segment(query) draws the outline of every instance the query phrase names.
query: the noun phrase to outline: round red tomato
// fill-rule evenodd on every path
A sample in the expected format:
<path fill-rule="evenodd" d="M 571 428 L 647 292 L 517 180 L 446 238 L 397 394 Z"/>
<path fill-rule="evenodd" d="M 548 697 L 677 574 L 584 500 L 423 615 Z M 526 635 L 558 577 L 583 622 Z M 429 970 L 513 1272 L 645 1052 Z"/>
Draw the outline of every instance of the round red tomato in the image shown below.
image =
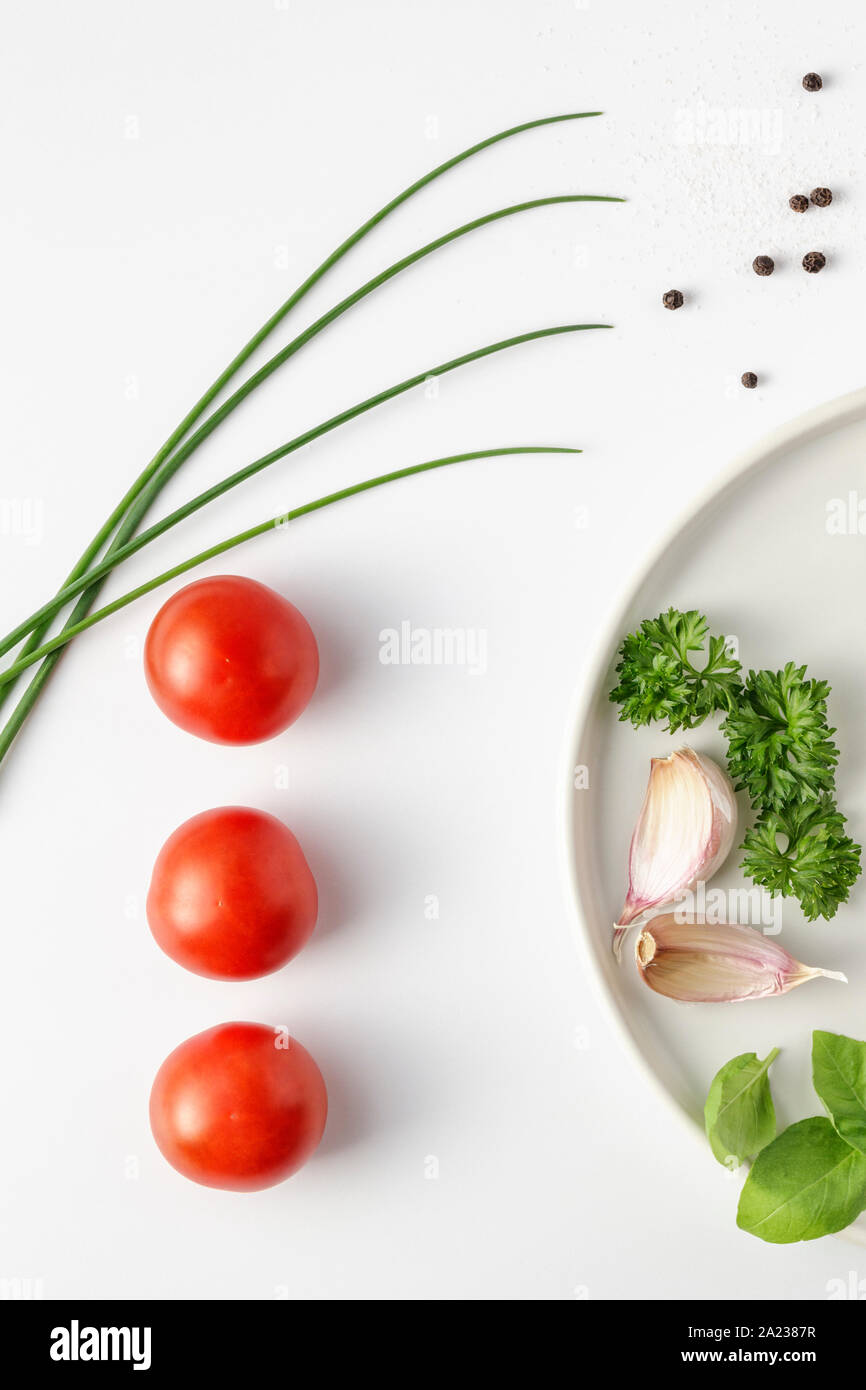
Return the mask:
<path fill-rule="evenodd" d="M 238 1191 L 251 1191 L 272 1186 L 298 1170 L 314 1152 L 324 1132 L 327 1114 L 327 1094 L 323 1078 L 311 1055 L 285 1032 L 256 1023 L 236 1022 L 215 1026 L 186 1040 L 167 1057 L 157 1073 L 150 1096 L 150 1123 L 157 1145 L 168 1162 L 184 1176 L 206 1186 Z"/>
<path fill-rule="evenodd" d="M 311 935 L 317 919 L 317 886 L 296 838 L 280 820 L 264 812 L 244 807 L 225 807 L 195 815 L 171 834 L 156 859 L 147 900 L 147 917 L 154 939 L 171 958 L 192 972 L 212 978 L 232 980 L 250 979 L 276 971 L 298 953 Z"/>
<path fill-rule="evenodd" d="M 146 641 L 144 660 L 147 684 L 158 706 L 176 725 L 204 739 L 221 744 L 248 744 L 264 741 L 282 732 L 299 716 L 311 698 L 318 678 L 318 651 L 312 630 L 303 615 L 281 595 L 256 581 L 236 576 L 222 576 L 198 580 L 173 595 L 161 608 L 151 624 Z"/>

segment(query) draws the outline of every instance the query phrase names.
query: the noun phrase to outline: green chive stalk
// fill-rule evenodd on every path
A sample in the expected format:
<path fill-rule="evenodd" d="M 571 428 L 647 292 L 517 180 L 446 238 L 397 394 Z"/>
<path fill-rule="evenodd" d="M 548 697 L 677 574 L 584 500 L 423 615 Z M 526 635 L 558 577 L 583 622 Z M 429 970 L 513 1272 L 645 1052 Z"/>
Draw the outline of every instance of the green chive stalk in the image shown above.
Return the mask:
<path fill-rule="evenodd" d="M 140 534 L 110 552 L 86 574 L 67 586 L 52 600 L 24 621 L 3 644 L 4 652 L 30 628 L 49 622 L 57 611 L 83 590 L 104 577 L 129 557 L 217 498 L 282 458 L 364 413 L 430 380 L 487 356 L 524 343 L 562 334 L 611 327 L 603 324 L 574 324 L 536 330 L 493 343 L 422 371 L 331 417 L 253 461 L 191 499 Z M 0 680 L 0 688 L 7 683 Z"/>
<path fill-rule="evenodd" d="M 76 636 L 135 601 L 174 579 L 244 543 L 268 532 L 280 529 L 301 517 L 356 495 L 413 475 L 467 461 L 510 455 L 535 454 L 579 454 L 582 450 L 563 446 L 512 446 L 454 454 L 407 467 L 357 483 L 319 498 L 244 530 L 182 562 L 118 598 L 64 630 L 0 674 L 0 688 L 12 681 L 27 668 L 60 649 Z M 6 750 L 0 738 L 0 758 Z"/>

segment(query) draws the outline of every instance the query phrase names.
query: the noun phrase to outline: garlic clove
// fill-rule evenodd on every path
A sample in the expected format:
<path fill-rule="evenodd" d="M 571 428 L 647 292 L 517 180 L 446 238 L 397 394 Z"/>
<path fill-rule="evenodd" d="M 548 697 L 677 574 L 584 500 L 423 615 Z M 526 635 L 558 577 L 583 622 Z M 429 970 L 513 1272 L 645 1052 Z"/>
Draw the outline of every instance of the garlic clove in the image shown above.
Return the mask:
<path fill-rule="evenodd" d="M 708 924 L 697 918 L 685 922 L 677 921 L 677 914 L 669 913 L 654 917 L 641 931 L 636 942 L 635 957 L 639 972 L 645 983 L 658 993 L 682 1002 L 699 1003 L 733 1002 L 782 994 L 811 979 L 822 977 L 848 982 L 845 974 L 804 966 L 777 943 L 750 927 L 727 923 Z"/>
<path fill-rule="evenodd" d="M 723 862 L 732 847 L 737 827 L 737 805 L 733 787 L 726 773 L 710 759 L 685 746 L 665 757 L 652 759 L 648 786 L 630 845 L 628 893 L 620 916 L 614 927 L 613 949 L 618 958 L 627 929 L 650 910 L 665 906 L 701 882 L 706 882 Z"/>

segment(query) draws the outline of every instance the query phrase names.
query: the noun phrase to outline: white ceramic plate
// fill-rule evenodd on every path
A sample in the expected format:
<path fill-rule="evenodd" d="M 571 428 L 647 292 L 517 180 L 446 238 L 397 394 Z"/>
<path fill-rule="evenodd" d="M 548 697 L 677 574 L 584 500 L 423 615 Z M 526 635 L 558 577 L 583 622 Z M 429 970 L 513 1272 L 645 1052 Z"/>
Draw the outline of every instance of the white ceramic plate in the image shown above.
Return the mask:
<path fill-rule="evenodd" d="M 779 430 L 742 458 L 665 538 L 630 598 L 608 627 L 576 699 L 568 742 L 562 798 L 562 852 L 577 932 L 586 959 L 638 1062 L 701 1136 L 703 1102 L 709 1082 L 722 1063 L 738 1053 L 782 1048 L 771 1074 L 780 1126 L 822 1111 L 811 1085 L 811 1030 L 818 1027 L 866 1039 L 866 878 L 831 922 L 806 923 L 795 901 L 782 900 L 780 943 L 807 964 L 846 972 L 850 984 L 814 980 L 785 996 L 731 1005 L 687 1006 L 659 997 L 639 982 L 633 960 L 633 935 L 618 967 L 610 950 L 611 927 L 626 895 L 628 845 L 647 782 L 650 758 L 686 743 L 724 763 L 725 744 L 714 721 L 675 737 L 656 728 L 633 730 L 608 700 L 617 648 L 624 634 L 671 605 L 706 613 L 711 631 L 737 638 L 743 668 L 780 667 L 792 659 L 832 685 L 829 712 L 841 753 L 837 782 L 839 803 L 855 841 L 866 844 L 866 721 L 863 714 L 866 662 L 866 389 L 820 407 Z M 736 850 L 709 887 L 747 888 Z M 848 532 L 835 533 L 827 524 L 834 501 L 841 501 Z M 587 768 L 589 787 L 575 791 L 573 770 Z M 749 822 L 748 800 L 740 794 L 741 832 Z M 848 1233 L 866 1243 L 866 1218 Z M 856 506 L 862 497 L 864 535 L 858 533 Z"/>

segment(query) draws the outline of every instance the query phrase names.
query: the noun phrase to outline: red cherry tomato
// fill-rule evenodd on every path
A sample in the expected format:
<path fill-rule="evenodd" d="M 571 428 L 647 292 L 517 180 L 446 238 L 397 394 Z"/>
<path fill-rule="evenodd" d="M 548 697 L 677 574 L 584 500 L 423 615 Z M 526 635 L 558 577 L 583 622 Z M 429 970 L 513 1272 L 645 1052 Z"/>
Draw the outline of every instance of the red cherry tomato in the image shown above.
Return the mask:
<path fill-rule="evenodd" d="M 303 615 L 277 592 L 248 578 L 222 576 L 198 580 L 173 595 L 156 614 L 147 636 L 144 659 L 147 684 L 158 706 L 174 724 L 204 739 L 221 744 L 250 744 L 270 739 L 288 727 L 304 709 L 313 694 L 318 676 L 318 651 L 313 633 Z"/>
<path fill-rule="evenodd" d="M 296 838 L 280 820 L 264 812 L 244 807 L 227 807 L 206 811 L 185 822 L 169 837 L 156 859 L 147 900 L 147 917 L 154 939 L 172 959 L 194 973 L 212 978 L 231 980 L 251 979 L 279 969 L 301 950 L 313 931 L 317 916 L 317 891 L 315 881 Z"/>
<path fill-rule="evenodd" d="M 186 1040 L 167 1057 L 157 1073 L 150 1096 L 150 1123 L 157 1145 L 168 1162 L 185 1177 L 206 1186 L 238 1191 L 252 1191 L 272 1186 L 294 1173 L 309 1159 L 323 1136 L 327 1114 L 327 1094 L 324 1081 L 314 1060 L 300 1044 L 286 1034 L 257 1023 L 233 1022 L 213 1027 Z"/>

